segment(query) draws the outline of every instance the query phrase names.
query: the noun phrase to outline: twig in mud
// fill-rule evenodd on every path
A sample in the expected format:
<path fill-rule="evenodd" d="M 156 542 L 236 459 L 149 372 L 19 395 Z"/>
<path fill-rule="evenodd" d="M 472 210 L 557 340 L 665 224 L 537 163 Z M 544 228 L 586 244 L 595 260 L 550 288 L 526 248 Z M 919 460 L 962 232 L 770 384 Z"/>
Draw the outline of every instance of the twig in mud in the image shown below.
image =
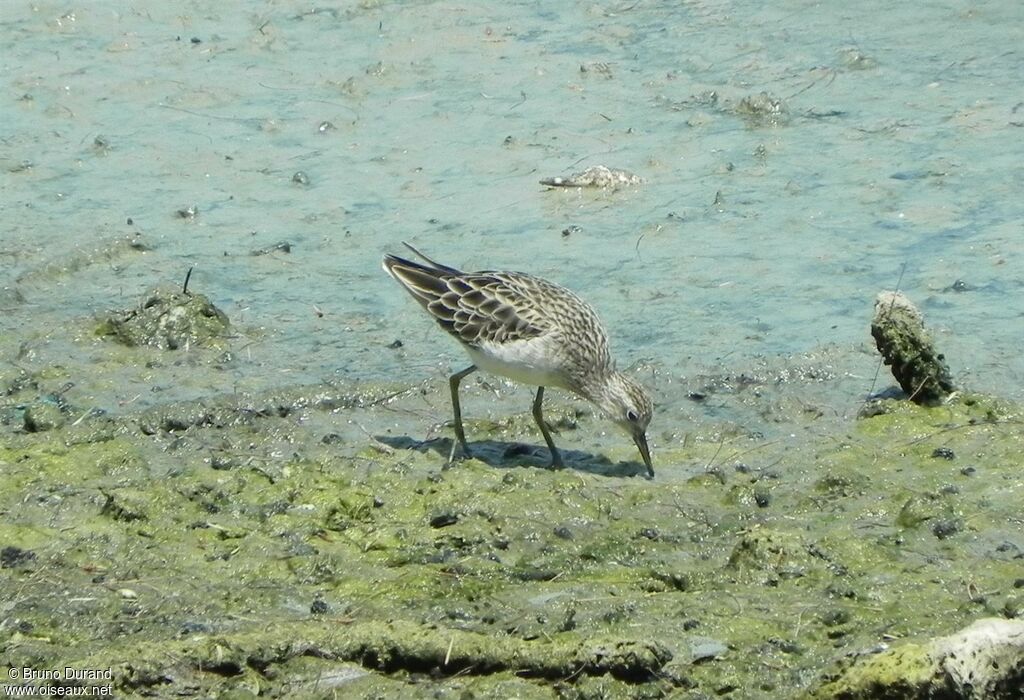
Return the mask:
<path fill-rule="evenodd" d="M 913 392 L 908 396 L 908 400 L 913 401 L 914 397 L 918 395 L 918 394 L 931 377 L 924 377 L 920 382 Z"/>
<path fill-rule="evenodd" d="M 727 460 L 723 460 L 723 464 L 729 460 L 735 460 L 740 457 L 760 450 L 767 447 L 772 446 L 783 441 L 779 438 L 750 448 L 745 450 L 735 452 L 730 455 Z M 713 462 L 718 453 L 716 451 L 716 455 L 712 457 L 712 461 L 705 464 L 705 470 L 709 472 L 716 467 Z M 773 466 L 782 461 L 782 456 L 779 459 L 767 466 Z"/>
<path fill-rule="evenodd" d="M 358 422 L 355 422 L 355 424 L 371 442 L 371 447 L 375 450 L 384 455 L 391 456 L 395 454 L 395 450 L 391 447 L 382 442 L 368 432 L 364 426 Z"/>
<path fill-rule="evenodd" d="M 564 682 L 570 682 L 581 674 L 582 674 L 585 669 L 585 665 L 580 665 L 577 670 L 568 676 L 561 679 Z"/>
<path fill-rule="evenodd" d="M 409 387 L 395 391 L 378 399 L 365 403 L 359 403 L 358 408 L 365 408 L 377 406 L 391 401 L 391 400 L 415 390 L 416 386 L 409 386 Z"/>
<path fill-rule="evenodd" d="M 80 424 L 85 418 L 91 414 L 95 407 L 96 406 L 92 406 L 84 412 L 72 423 L 71 422 L 71 427 L 74 427 Z"/>
<path fill-rule="evenodd" d="M 684 516 L 696 522 L 702 523 L 706 528 L 711 529 L 713 526 L 710 517 L 706 511 L 700 510 L 699 515 L 695 515 L 690 512 L 679 502 L 678 495 L 675 495 L 672 504 L 675 509 Z"/>
<path fill-rule="evenodd" d="M 715 453 L 713 454 L 711 458 L 704 466 L 705 472 L 711 467 L 723 448 L 725 443 L 725 436 L 723 435 L 719 443 Z"/>
<path fill-rule="evenodd" d="M 164 108 L 203 118 L 237 122 L 244 123 L 259 123 L 260 119 L 254 118 L 231 117 L 212 114 L 208 114 L 171 105 L 161 103 L 157 106 Z"/>
<path fill-rule="evenodd" d="M 938 436 L 946 433 L 974 427 L 980 427 L 1007 424 L 1020 424 L 1024 421 L 1009 419 L 996 420 L 974 423 L 970 422 L 946 427 L 929 434 L 905 443 L 906 446 L 912 446 L 926 441 Z"/>
<path fill-rule="evenodd" d="M 640 0 L 636 0 L 633 4 L 619 9 L 615 9 L 605 12 L 605 16 L 609 17 L 613 17 L 619 14 L 631 11 L 635 8 L 640 4 Z"/>

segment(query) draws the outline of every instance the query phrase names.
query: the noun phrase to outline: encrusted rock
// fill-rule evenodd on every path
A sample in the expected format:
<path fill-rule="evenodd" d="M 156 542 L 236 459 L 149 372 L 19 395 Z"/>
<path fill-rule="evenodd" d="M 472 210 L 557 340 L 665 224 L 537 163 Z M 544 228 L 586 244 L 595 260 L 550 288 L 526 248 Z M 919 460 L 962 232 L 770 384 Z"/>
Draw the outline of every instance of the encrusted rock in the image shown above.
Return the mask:
<path fill-rule="evenodd" d="M 957 633 L 922 643 L 908 643 L 877 654 L 865 654 L 844 660 L 836 671 L 829 674 L 806 697 L 814 699 L 872 700 L 878 698 L 956 698 L 966 700 L 1015 700 L 1020 698 L 1024 682 L 1024 621 L 986 618 L 977 621 Z"/>
<path fill-rule="evenodd" d="M 937 352 L 930 336 L 925 330 L 922 315 L 909 299 L 899 291 L 883 291 L 877 296 L 871 332 L 886 364 L 890 366 L 896 381 L 913 402 L 924 405 L 936 405 L 941 403 L 955 390 L 949 369 L 942 354 Z"/>

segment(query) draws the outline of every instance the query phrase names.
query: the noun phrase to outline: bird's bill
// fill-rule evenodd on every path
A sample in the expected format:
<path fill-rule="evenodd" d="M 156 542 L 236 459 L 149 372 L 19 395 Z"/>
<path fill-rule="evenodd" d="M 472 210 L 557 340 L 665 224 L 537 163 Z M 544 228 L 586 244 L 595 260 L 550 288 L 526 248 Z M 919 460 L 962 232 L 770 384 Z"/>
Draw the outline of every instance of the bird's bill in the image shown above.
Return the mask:
<path fill-rule="evenodd" d="M 654 474 L 649 448 L 646 436 L 644 432 L 635 432 L 632 437 L 647 468 L 648 475 L 653 478 Z"/>

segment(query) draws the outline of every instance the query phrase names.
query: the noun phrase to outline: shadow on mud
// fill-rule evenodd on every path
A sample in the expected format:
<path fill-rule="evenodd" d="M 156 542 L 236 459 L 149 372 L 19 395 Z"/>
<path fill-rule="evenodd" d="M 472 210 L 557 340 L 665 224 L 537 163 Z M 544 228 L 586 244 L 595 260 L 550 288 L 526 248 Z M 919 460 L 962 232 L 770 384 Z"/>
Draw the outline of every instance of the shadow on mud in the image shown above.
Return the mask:
<path fill-rule="evenodd" d="M 549 452 L 546 447 L 519 442 L 485 440 L 471 442 L 472 458 L 498 469 L 523 468 L 534 468 L 551 469 Z M 635 461 L 612 462 L 606 457 L 586 452 L 560 449 L 565 468 L 600 476 L 626 478 L 646 475 L 646 468 L 642 463 Z M 413 450 L 424 454 L 432 452 L 440 458 L 441 463 L 447 463 L 452 455 L 453 439 L 445 437 L 421 441 L 407 436 L 376 435 L 374 439 L 396 450 Z M 459 459 L 456 453 L 456 466 Z"/>

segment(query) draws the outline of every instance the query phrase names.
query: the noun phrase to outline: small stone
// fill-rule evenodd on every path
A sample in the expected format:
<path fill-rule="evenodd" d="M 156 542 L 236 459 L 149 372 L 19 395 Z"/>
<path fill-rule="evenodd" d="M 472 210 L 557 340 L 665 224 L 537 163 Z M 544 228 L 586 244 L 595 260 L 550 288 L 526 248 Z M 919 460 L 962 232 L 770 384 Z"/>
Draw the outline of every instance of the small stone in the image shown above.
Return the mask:
<path fill-rule="evenodd" d="M 955 459 L 955 454 L 953 450 L 947 447 L 939 447 L 934 449 L 931 455 L 934 458 L 939 458 L 949 460 Z"/>
<path fill-rule="evenodd" d="M 555 536 L 561 539 L 568 540 L 573 540 L 573 535 L 571 531 L 568 527 L 560 526 L 555 528 L 553 532 Z"/>
<path fill-rule="evenodd" d="M 935 522 L 932 527 L 933 534 L 939 539 L 945 539 L 957 533 L 961 528 L 959 522 L 954 519 L 944 518 Z"/>
<path fill-rule="evenodd" d="M 659 531 L 655 528 L 645 528 L 640 531 L 639 536 L 654 541 L 659 539 L 660 535 Z"/>
<path fill-rule="evenodd" d="M 459 517 L 456 513 L 448 512 L 447 511 L 434 514 L 430 519 L 429 523 L 431 527 L 438 528 L 446 527 L 458 523 Z"/>

